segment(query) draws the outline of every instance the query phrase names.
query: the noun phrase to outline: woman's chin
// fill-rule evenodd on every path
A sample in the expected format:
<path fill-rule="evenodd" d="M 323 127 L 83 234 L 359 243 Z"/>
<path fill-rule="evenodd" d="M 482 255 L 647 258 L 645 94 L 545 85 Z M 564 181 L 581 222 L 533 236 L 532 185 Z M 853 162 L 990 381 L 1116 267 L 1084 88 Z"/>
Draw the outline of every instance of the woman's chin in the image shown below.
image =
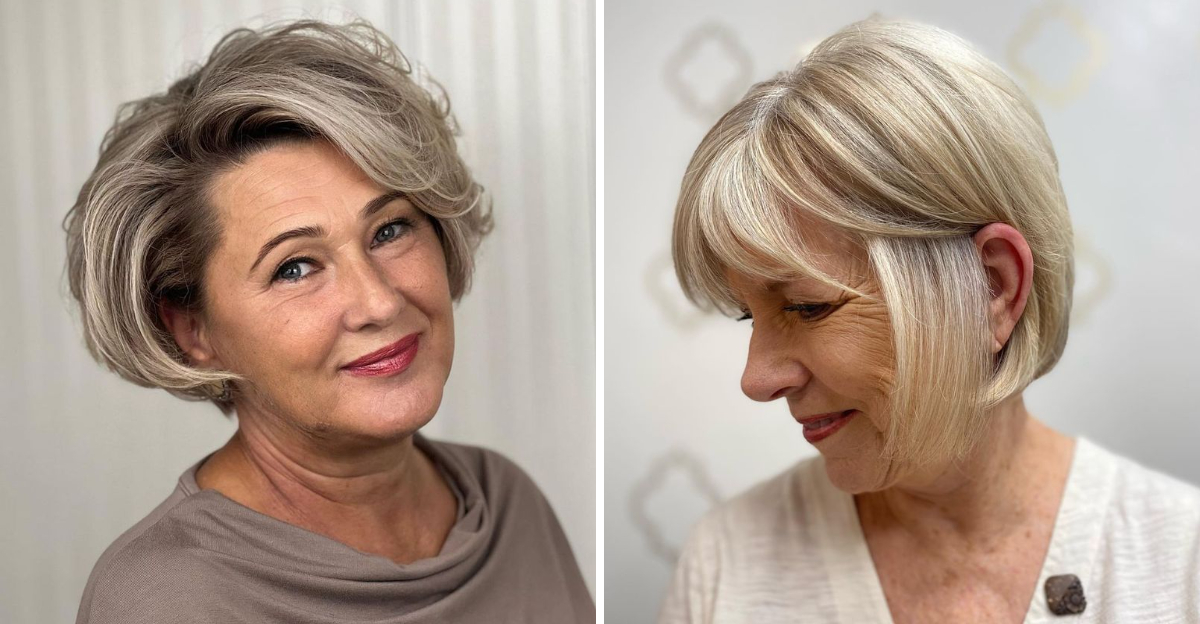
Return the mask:
<path fill-rule="evenodd" d="M 817 446 L 823 457 L 827 475 L 834 486 L 847 493 L 856 494 L 883 490 L 891 485 L 896 475 L 896 464 L 884 458 L 885 439 L 879 432 L 879 427 L 866 418 L 855 418 L 843 428 Z"/>
<path fill-rule="evenodd" d="M 839 489 L 850 494 L 859 494 L 878 491 L 885 489 L 889 486 L 889 473 L 888 466 L 877 457 L 837 458 L 825 457 L 825 469 L 832 484 Z"/>
<path fill-rule="evenodd" d="M 341 402 L 338 415 L 331 420 L 330 429 L 336 427 L 345 435 L 365 441 L 394 442 L 411 436 L 431 421 L 439 408 L 442 398 L 442 387 L 406 388 L 373 396 L 369 393 L 356 393 L 353 399 Z"/>

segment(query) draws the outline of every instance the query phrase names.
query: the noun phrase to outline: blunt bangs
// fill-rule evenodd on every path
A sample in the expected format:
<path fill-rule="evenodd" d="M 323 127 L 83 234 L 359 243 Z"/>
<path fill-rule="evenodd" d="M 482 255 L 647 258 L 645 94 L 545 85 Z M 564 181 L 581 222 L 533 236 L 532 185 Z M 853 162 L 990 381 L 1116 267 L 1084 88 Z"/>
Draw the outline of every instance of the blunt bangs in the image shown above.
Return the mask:
<path fill-rule="evenodd" d="M 753 278 L 779 282 L 808 277 L 858 295 L 862 294 L 819 268 L 805 225 L 816 220 L 829 222 L 825 217 L 831 210 L 813 210 L 812 206 L 822 200 L 800 190 L 794 180 L 786 179 L 772 164 L 768 149 L 753 131 L 714 149 L 703 170 L 688 170 L 676 213 L 673 249 L 676 271 L 686 296 L 702 308 L 714 308 L 728 315 L 739 314 L 743 305 L 729 287 L 727 273 L 731 271 Z"/>

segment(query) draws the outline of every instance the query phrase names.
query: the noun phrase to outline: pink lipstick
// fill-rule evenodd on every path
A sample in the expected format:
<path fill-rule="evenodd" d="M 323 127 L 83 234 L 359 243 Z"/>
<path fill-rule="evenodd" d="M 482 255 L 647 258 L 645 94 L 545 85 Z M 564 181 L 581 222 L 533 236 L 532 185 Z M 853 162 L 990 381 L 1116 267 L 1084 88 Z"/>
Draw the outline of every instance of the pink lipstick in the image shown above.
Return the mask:
<path fill-rule="evenodd" d="M 398 374 L 406 370 L 416 357 L 419 347 L 419 333 L 413 333 L 385 347 L 361 357 L 343 366 L 341 369 L 352 375 L 376 377 Z"/>
<path fill-rule="evenodd" d="M 857 414 L 857 410 L 845 410 L 847 411 L 821 414 L 796 419 L 803 425 L 803 435 L 808 442 L 814 444 L 834 434 Z"/>

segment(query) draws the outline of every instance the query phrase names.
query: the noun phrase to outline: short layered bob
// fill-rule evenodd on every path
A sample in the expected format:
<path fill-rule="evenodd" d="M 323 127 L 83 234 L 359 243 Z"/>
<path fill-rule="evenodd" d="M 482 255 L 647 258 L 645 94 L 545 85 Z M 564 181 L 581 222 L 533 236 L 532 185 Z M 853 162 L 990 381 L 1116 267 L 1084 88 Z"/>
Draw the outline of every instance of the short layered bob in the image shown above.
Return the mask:
<path fill-rule="evenodd" d="M 865 252 L 891 320 L 895 358 L 891 422 L 885 455 L 918 464 L 963 456 L 979 441 L 987 409 L 1020 391 L 1057 364 L 1066 344 L 1073 286 L 1073 236 L 1055 154 L 1035 106 L 1004 72 L 958 37 L 931 26 L 873 19 L 850 25 L 822 42 L 796 68 L 757 85 L 714 125 L 697 148 L 684 177 L 674 221 L 673 254 L 677 275 L 688 298 L 702 306 L 736 314 L 741 306 L 727 284 L 726 270 L 762 279 L 784 281 L 803 275 L 856 292 L 818 269 L 802 223 L 816 219 L 848 234 Z M 1035 277 L 1025 310 L 1000 355 L 991 355 L 987 309 L 989 283 L 972 237 L 983 225 L 1004 222 L 1022 232 L 1032 250 Z"/>
<path fill-rule="evenodd" d="M 101 145 L 98 162 L 65 219 L 70 289 L 79 306 L 86 343 L 94 358 L 128 380 L 141 386 L 162 388 L 183 399 L 212 401 L 227 415 L 234 409 L 228 388 L 239 378 L 234 373 L 192 367 L 159 317 L 161 304 L 203 312 L 206 295 L 202 279 L 206 262 L 222 237 L 208 188 L 216 176 L 266 148 L 287 141 L 327 141 L 341 151 L 382 188 L 405 197 L 431 217 L 445 252 L 451 294 L 456 301 L 469 289 L 477 246 L 492 227 L 491 203 L 458 154 L 448 99 L 437 84 L 419 80 L 412 66 L 389 38 L 363 21 L 338 26 L 307 20 L 255 29 L 237 29 L 217 43 L 207 61 L 161 93 L 123 105 Z"/>

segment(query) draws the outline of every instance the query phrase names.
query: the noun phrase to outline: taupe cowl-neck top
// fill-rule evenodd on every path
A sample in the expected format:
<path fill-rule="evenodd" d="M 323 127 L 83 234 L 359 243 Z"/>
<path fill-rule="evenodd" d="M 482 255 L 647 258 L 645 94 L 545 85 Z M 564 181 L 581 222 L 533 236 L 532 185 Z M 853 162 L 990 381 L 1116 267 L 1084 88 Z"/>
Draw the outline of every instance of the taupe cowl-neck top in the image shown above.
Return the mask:
<path fill-rule="evenodd" d="M 474 447 L 431 441 L 418 435 L 414 439 L 444 474 L 458 498 L 458 518 L 438 556 L 402 565 L 381 556 L 366 554 L 327 537 L 253 511 L 214 490 L 201 490 L 194 479 L 202 459 L 182 474 L 174 492 L 148 516 L 117 539 L 102 555 L 89 577 L 78 615 L 77 624 L 141 624 L 275 622 L 301 623 L 368 622 L 384 624 L 517 622 L 594 623 L 595 607 L 564 534 L 548 502 L 526 474 L 500 454 Z"/>

